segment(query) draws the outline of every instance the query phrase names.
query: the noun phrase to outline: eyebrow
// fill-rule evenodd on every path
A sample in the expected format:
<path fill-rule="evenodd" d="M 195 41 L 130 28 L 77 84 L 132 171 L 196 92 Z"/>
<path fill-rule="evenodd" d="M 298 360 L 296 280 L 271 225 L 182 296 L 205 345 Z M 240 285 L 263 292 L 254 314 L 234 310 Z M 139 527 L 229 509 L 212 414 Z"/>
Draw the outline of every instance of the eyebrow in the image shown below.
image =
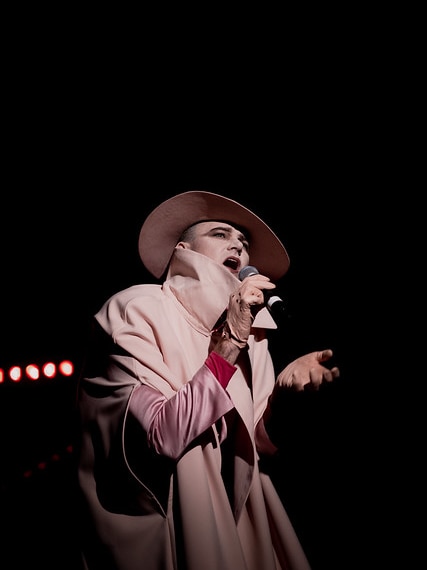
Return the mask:
<path fill-rule="evenodd" d="M 243 240 L 248 241 L 248 237 L 241 231 L 237 228 L 229 226 L 228 227 L 224 226 L 220 225 L 222 226 L 216 226 L 210 229 L 208 233 L 215 231 L 221 230 L 230 234 L 232 231 L 232 229 L 236 229 L 239 233 L 239 234 L 238 238 Z"/>

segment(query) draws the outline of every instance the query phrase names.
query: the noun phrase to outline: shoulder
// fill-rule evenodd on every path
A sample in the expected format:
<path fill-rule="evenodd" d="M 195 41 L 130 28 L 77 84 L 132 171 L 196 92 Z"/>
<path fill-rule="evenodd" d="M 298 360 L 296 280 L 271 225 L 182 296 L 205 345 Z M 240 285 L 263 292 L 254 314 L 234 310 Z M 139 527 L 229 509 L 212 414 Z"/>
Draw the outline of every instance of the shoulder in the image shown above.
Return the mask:
<path fill-rule="evenodd" d="M 161 285 L 155 284 L 139 284 L 127 288 L 118 292 L 113 295 L 104 303 L 104 308 L 112 305 L 125 306 L 130 303 L 142 301 L 150 299 L 161 298 L 162 296 L 162 292 Z"/>
<path fill-rule="evenodd" d="M 113 330 L 119 328 L 125 323 L 129 323 L 136 320 L 146 319 L 160 311 L 165 310 L 164 305 L 167 304 L 167 299 L 162 291 L 161 285 L 153 284 L 143 284 L 141 285 L 135 285 L 116 293 L 109 298 L 95 315 L 96 320 L 107 330 Z"/>

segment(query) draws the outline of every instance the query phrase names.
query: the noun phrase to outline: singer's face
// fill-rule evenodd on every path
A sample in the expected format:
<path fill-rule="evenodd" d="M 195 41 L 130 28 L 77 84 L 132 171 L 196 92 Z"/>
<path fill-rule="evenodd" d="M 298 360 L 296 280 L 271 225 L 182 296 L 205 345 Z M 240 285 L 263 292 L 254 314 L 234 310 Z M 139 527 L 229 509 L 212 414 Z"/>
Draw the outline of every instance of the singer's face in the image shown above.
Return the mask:
<path fill-rule="evenodd" d="M 198 223 L 192 226 L 184 232 L 181 240 L 176 247 L 181 248 L 187 248 L 202 254 L 223 265 L 232 273 L 237 275 L 241 268 L 249 264 L 249 244 L 246 236 L 239 230 L 227 223 L 223 222 L 208 221 Z"/>

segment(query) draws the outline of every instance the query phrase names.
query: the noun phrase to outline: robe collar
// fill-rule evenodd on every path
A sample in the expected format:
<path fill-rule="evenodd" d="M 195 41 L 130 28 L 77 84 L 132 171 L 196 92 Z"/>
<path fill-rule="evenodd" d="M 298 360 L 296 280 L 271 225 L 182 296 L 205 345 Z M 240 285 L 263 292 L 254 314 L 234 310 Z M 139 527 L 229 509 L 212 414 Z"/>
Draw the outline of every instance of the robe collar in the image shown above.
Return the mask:
<path fill-rule="evenodd" d="M 204 334 L 208 336 L 227 307 L 230 294 L 238 288 L 240 281 L 228 269 L 202 254 L 191 250 L 178 248 L 174 250 L 165 281 L 161 287 L 167 296 L 172 297 L 177 301 L 181 311 L 192 326 Z M 258 312 L 253 324 L 254 327 L 273 328 L 278 328 L 266 308 Z"/>

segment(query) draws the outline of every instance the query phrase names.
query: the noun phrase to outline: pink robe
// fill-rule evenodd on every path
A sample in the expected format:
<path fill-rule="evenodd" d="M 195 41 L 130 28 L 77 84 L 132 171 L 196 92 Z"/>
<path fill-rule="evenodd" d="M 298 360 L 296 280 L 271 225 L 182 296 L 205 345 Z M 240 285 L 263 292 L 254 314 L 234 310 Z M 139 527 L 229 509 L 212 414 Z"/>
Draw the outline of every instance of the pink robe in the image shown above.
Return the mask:
<path fill-rule="evenodd" d="M 163 285 L 150 284 L 133 286 L 113 296 L 96 315 L 96 321 L 111 343 L 110 356 L 104 361 L 100 356 L 93 373 L 88 372 L 81 381 L 79 389 L 79 407 L 82 435 L 78 475 L 84 506 L 82 519 L 83 549 L 88 569 L 153 570 L 309 570 L 309 565 L 280 499 L 268 475 L 259 471 L 259 456 L 277 451 L 264 430 L 263 416 L 276 379 L 264 329 L 276 326 L 266 310 L 260 311 L 255 320 L 247 351 L 242 351 L 235 370 L 225 390 L 205 363 L 210 350 L 211 330 L 227 305 L 229 295 L 239 282 L 228 270 L 202 255 L 185 249 L 175 250 L 167 278 Z"/>

